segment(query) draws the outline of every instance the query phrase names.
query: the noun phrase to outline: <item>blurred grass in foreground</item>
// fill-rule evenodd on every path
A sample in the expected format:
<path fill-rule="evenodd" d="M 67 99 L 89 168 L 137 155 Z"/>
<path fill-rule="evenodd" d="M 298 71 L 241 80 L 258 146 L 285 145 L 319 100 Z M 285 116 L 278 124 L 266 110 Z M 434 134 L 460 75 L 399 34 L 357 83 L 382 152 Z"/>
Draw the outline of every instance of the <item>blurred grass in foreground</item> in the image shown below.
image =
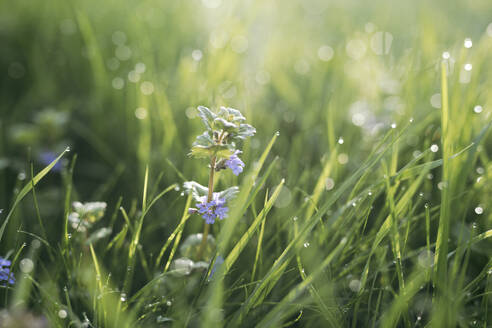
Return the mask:
<path fill-rule="evenodd" d="M 285 326 L 482 327 L 490 326 L 491 255 L 491 139 L 488 129 L 492 104 L 492 29 L 490 1 L 423 1 L 361 4 L 357 1 L 157 1 L 49 1 L 36 4 L 26 0 L 0 3 L 0 196 L 2 232 L 0 255 L 10 258 L 17 281 L 14 287 L 0 287 L 3 316 L 42 322 L 46 318 L 53 327 L 89 327 L 216 326 L 267 327 Z M 219 253 L 225 260 L 209 282 L 206 273 L 212 267 L 194 262 L 187 275 L 178 274 L 172 261 L 182 257 L 187 238 L 201 230 L 202 220 L 185 214 L 189 201 L 178 187 L 185 180 L 207 181 L 207 169 L 186 156 L 199 128 L 196 105 L 237 107 L 259 131 L 243 148 L 247 175 L 239 178 L 241 193 L 228 219 L 212 227 Z M 94 222 L 92 242 L 70 225 L 69 217 L 73 201 L 107 201 L 104 217 Z M 69 145 L 72 150 L 37 185 L 29 181 Z M 220 172 L 219 188 L 237 178 Z"/>

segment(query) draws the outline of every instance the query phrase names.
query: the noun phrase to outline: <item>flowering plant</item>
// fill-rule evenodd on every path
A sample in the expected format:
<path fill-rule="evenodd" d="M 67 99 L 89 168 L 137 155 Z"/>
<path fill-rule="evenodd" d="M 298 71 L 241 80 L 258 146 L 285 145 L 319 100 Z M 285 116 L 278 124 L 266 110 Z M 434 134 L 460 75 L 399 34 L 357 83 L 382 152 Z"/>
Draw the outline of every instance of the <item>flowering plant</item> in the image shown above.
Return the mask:
<path fill-rule="evenodd" d="M 244 123 L 246 120 L 239 110 L 231 108 L 223 107 L 216 113 L 205 107 L 199 105 L 198 109 L 199 115 L 206 129 L 202 134 L 198 136 L 192 146 L 190 155 L 199 158 L 208 158 L 210 162 L 210 169 L 208 187 L 203 186 L 194 181 L 184 182 L 184 189 L 191 194 L 196 202 L 196 208 L 190 208 L 190 214 L 199 213 L 205 221 L 204 233 L 201 241 L 206 242 L 209 230 L 209 225 L 215 223 L 216 219 L 222 220 L 227 217 L 228 209 L 227 202 L 235 196 L 238 191 L 238 186 L 233 186 L 220 192 L 214 192 L 215 172 L 222 170 L 230 169 L 234 175 L 238 176 L 243 170 L 246 164 L 238 157 L 242 153 L 237 143 L 256 134 L 255 128 L 249 124 Z"/>

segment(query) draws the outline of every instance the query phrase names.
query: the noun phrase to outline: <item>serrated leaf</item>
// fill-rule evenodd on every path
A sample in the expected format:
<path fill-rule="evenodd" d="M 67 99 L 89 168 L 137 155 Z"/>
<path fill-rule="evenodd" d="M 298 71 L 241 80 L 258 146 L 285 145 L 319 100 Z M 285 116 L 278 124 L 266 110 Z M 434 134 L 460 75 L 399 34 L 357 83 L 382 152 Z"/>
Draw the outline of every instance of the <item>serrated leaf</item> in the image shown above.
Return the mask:
<path fill-rule="evenodd" d="M 201 201 L 201 198 L 208 195 L 208 188 L 194 181 L 186 181 L 188 182 L 184 182 L 183 186 L 185 190 L 186 193 L 191 194 L 194 199 L 199 202 Z"/>
<path fill-rule="evenodd" d="M 225 107 L 221 107 L 219 112 L 219 116 L 226 118 L 228 121 L 233 122 L 244 122 L 246 119 L 241 113 L 239 110 L 233 108 Z"/>
<path fill-rule="evenodd" d="M 217 193 L 218 194 L 217 196 L 226 200 L 227 201 L 228 201 L 234 198 L 239 191 L 239 189 L 237 186 L 233 186 L 223 191 Z M 216 193 L 215 192 L 214 195 L 215 196 Z"/>
<path fill-rule="evenodd" d="M 202 106 L 198 106 L 197 110 L 198 110 L 200 118 L 202 119 L 202 121 L 208 130 L 212 130 L 213 124 L 214 121 L 217 116 L 216 114 L 211 111 L 206 107 Z"/>
<path fill-rule="evenodd" d="M 227 159 L 232 155 L 233 155 L 235 151 L 233 148 L 229 148 L 229 147 L 217 151 L 216 154 L 217 157 L 221 157 L 222 158 Z"/>
<path fill-rule="evenodd" d="M 241 139 L 245 139 L 246 137 L 250 137 L 254 135 L 256 133 L 256 129 L 252 126 L 249 124 L 240 124 L 239 128 L 234 136 L 234 138 Z"/>
<path fill-rule="evenodd" d="M 216 117 L 214 121 L 214 127 L 228 131 L 232 131 L 236 129 L 238 129 L 238 125 L 223 118 L 219 117 Z"/>
<path fill-rule="evenodd" d="M 210 148 L 201 146 L 193 146 L 189 155 L 192 156 L 199 158 L 204 158 L 209 157 L 211 156 L 213 152 Z"/>
<path fill-rule="evenodd" d="M 188 181 L 183 184 L 186 193 L 191 194 L 195 201 L 200 202 L 204 201 L 208 195 L 208 188 L 194 181 Z M 231 200 L 238 193 L 239 189 L 236 185 L 225 190 L 218 192 L 213 192 L 214 199 L 219 198 L 223 198 L 227 201 Z"/>
<path fill-rule="evenodd" d="M 213 140 L 208 131 L 205 131 L 204 133 L 196 137 L 196 139 L 194 143 L 193 142 L 193 146 L 197 146 L 210 147 L 214 145 L 214 144 Z"/>

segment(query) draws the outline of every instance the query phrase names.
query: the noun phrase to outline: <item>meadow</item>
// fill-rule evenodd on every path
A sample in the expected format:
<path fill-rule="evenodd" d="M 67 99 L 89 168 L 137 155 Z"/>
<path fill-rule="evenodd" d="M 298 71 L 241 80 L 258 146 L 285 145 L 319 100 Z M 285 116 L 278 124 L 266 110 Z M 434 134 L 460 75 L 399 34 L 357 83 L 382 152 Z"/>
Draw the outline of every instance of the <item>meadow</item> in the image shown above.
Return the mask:
<path fill-rule="evenodd" d="M 488 0 L 385 1 L 325 0 L 259 1 L 181 0 L 0 1 L 0 327 L 490 327 L 492 323 L 492 159 L 492 92 L 492 3 Z M 237 133 L 235 143 L 208 149 L 196 138 L 209 128 L 212 142 L 226 140 L 230 122 L 206 120 L 221 113 L 221 107 L 238 109 L 252 127 Z M 226 218 L 207 225 L 199 199 L 211 202 L 212 191 L 228 190 Z M 237 174 L 226 161 L 237 147 L 245 169 Z M 232 110 L 226 120 L 244 121 Z"/>

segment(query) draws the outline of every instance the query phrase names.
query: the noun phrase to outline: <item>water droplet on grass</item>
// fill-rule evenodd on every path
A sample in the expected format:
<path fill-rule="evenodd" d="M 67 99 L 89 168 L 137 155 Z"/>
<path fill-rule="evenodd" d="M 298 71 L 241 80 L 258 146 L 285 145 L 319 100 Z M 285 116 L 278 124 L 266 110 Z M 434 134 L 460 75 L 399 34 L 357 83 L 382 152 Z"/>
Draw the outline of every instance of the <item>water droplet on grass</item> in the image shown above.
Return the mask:
<path fill-rule="evenodd" d="M 66 318 L 67 317 L 67 313 L 66 310 L 62 309 L 58 311 L 58 316 L 62 319 Z"/>
<path fill-rule="evenodd" d="M 310 246 L 310 243 L 308 242 L 306 242 L 302 245 L 306 248 Z"/>
<path fill-rule="evenodd" d="M 325 181 L 325 186 L 326 190 L 332 190 L 334 188 L 335 184 L 334 180 L 331 178 L 326 178 Z"/>
<path fill-rule="evenodd" d="M 476 214 L 481 215 L 483 212 L 483 208 L 481 206 L 477 206 L 474 211 L 475 211 Z"/>
<path fill-rule="evenodd" d="M 344 140 L 341 136 L 338 140 L 339 145 L 340 144 L 343 144 L 344 142 Z"/>
<path fill-rule="evenodd" d="M 28 258 L 27 258 L 20 260 L 20 268 L 23 273 L 31 273 L 34 268 L 34 264 L 32 260 Z"/>
<path fill-rule="evenodd" d="M 476 105 L 474 108 L 474 112 L 477 113 L 477 114 L 482 112 L 483 111 L 483 107 L 479 105 Z"/>
<path fill-rule="evenodd" d="M 439 149 L 438 145 L 434 144 L 432 146 L 431 144 L 430 150 L 435 153 L 435 151 L 436 153 Z"/>

